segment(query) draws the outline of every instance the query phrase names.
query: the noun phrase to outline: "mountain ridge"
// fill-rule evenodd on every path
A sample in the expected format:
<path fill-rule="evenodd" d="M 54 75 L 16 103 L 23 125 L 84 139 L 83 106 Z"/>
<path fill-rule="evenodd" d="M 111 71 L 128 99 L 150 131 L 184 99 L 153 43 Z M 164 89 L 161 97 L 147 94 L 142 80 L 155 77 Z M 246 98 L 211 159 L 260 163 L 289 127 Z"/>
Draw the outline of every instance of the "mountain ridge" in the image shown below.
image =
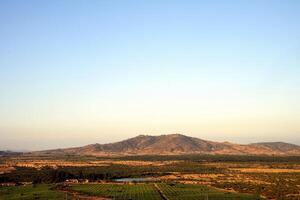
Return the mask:
<path fill-rule="evenodd" d="M 41 151 L 34 153 L 40 153 L 53 154 L 57 153 L 64 154 L 77 154 L 81 155 L 104 156 L 140 155 L 169 155 L 192 154 L 214 154 L 237 155 L 300 155 L 300 146 L 293 144 L 282 142 L 265 142 L 246 144 L 238 144 L 227 142 L 217 142 L 201 139 L 180 134 L 170 134 L 168 135 L 161 135 L 157 136 L 145 135 L 139 135 L 135 137 L 112 143 L 102 144 L 97 143 L 79 147 Z"/>

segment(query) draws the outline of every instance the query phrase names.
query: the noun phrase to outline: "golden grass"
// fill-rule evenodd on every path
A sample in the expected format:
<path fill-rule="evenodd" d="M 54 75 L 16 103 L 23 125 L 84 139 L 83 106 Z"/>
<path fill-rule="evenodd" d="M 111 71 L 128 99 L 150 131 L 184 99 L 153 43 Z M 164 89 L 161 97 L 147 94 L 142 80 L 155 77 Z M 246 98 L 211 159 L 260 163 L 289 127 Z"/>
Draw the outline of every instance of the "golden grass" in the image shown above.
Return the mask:
<path fill-rule="evenodd" d="M 40 160 L 36 159 L 34 160 L 12 160 L 6 161 L 5 165 L 0 165 L 0 173 L 3 172 L 3 173 L 10 172 L 6 169 L 13 167 L 29 167 L 39 169 L 45 167 L 50 167 L 55 169 L 59 167 L 89 167 L 104 166 L 108 166 L 114 164 L 133 166 L 159 166 L 166 165 L 178 162 L 180 161 L 165 161 L 161 162 L 157 161 L 154 162 L 150 161 L 123 161 L 121 160 L 117 161 L 113 160 L 95 161 L 77 161 L 55 160 Z"/>
<path fill-rule="evenodd" d="M 235 170 L 240 172 L 251 173 L 300 173 L 300 169 L 287 169 L 271 168 L 230 168 L 230 170 Z"/>

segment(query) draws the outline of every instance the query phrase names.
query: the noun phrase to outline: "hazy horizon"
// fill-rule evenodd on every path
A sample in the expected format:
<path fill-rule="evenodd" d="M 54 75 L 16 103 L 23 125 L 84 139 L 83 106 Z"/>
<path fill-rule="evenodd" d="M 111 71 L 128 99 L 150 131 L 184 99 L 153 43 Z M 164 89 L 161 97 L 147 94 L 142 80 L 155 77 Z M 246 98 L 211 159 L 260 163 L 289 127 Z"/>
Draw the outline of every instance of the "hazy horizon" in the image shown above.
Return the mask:
<path fill-rule="evenodd" d="M 118 142 L 142 135 L 151 136 L 155 136 L 168 135 L 177 134 L 184 135 L 190 137 L 194 137 L 205 140 L 209 141 L 220 142 L 229 142 L 235 144 L 247 144 L 265 142 L 281 142 L 299 145 L 300 144 L 295 143 L 292 141 L 288 142 L 288 141 L 273 140 L 255 141 L 255 140 L 248 142 L 241 142 L 224 139 L 212 139 L 202 138 L 196 135 L 192 135 L 180 133 L 160 134 L 149 134 L 145 133 L 147 134 L 141 134 L 129 136 L 128 138 L 122 138 L 115 140 L 107 140 L 106 142 L 102 142 L 106 140 L 98 141 L 92 141 L 91 139 L 89 143 L 80 142 L 72 144 L 62 144 L 65 142 L 62 142 L 56 145 L 54 145 L 47 147 L 47 145 L 42 146 L 44 147 L 38 148 L 26 148 L 28 149 L 22 148 L 24 149 L 20 148 L 8 149 L 10 148 L 4 149 L 0 149 L 0 151 L 8 151 L 25 152 L 32 151 L 47 150 L 65 148 L 76 147 L 80 147 L 92 144 L 97 144 L 95 143 L 101 144 L 105 144 Z"/>
<path fill-rule="evenodd" d="M 281 141 L 300 145 L 300 23 L 300 1 L 192 1 L 80 1 L 23 1 L 0 1 L 0 150 L 37 150 L 87 145 L 85 144 L 115 142 L 142 134 L 156 135 L 178 133 L 207 140 L 243 143 Z"/>

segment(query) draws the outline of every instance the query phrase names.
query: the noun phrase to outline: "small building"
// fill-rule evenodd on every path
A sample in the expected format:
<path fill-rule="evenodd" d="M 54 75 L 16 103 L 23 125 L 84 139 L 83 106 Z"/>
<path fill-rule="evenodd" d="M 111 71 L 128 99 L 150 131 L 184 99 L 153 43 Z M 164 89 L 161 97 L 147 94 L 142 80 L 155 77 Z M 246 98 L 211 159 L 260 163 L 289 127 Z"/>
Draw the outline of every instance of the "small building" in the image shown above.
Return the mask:
<path fill-rule="evenodd" d="M 0 186 L 16 186 L 16 183 L 12 182 L 7 182 L 3 183 L 0 183 Z"/>
<path fill-rule="evenodd" d="M 31 185 L 33 183 L 31 182 L 22 182 L 19 184 L 24 185 Z"/>
<path fill-rule="evenodd" d="M 68 179 L 64 182 L 69 183 L 79 183 L 78 179 Z"/>

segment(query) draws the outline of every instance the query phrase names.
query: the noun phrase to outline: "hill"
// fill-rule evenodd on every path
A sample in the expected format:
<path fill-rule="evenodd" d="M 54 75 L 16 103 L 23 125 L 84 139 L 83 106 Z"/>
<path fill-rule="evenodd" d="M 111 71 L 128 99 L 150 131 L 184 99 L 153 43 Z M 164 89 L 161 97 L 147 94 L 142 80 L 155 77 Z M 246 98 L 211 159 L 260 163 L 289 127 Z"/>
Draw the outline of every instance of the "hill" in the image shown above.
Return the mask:
<path fill-rule="evenodd" d="M 15 156 L 23 154 L 20 152 L 6 151 L 0 151 L 0 157 L 7 156 Z"/>
<path fill-rule="evenodd" d="M 142 135 L 118 142 L 105 144 L 91 144 L 86 146 L 73 148 L 59 149 L 36 152 L 34 153 L 51 154 L 69 154 L 86 155 L 102 156 L 137 155 L 169 155 L 192 154 L 216 154 L 239 155 L 300 155 L 300 146 L 281 142 L 256 143 L 245 145 L 226 142 L 216 142 L 204 140 L 179 134 L 169 134 L 171 135 L 152 136 L 146 135 Z"/>

